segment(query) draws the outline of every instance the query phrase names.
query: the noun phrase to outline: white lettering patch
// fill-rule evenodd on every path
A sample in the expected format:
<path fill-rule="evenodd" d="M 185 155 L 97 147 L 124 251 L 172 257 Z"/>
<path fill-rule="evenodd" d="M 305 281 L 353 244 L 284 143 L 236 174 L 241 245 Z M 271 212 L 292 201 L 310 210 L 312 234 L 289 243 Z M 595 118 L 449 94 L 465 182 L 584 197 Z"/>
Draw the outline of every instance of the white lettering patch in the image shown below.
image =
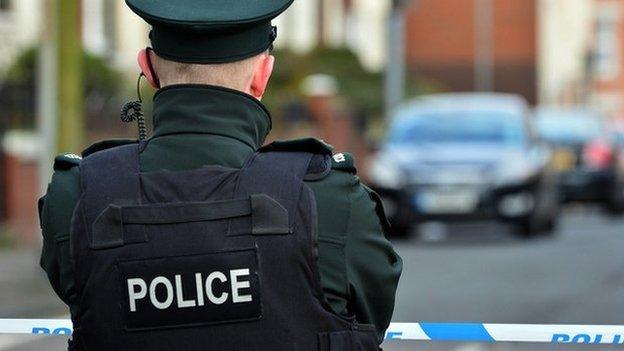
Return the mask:
<path fill-rule="evenodd" d="M 256 250 L 246 250 L 185 257 L 177 257 L 138 261 L 127 261 L 118 263 L 122 280 L 124 295 L 121 303 L 124 307 L 126 328 L 130 330 L 147 330 L 155 328 L 176 327 L 187 325 L 217 324 L 238 321 L 259 319 L 261 315 L 261 306 L 260 289 Z"/>

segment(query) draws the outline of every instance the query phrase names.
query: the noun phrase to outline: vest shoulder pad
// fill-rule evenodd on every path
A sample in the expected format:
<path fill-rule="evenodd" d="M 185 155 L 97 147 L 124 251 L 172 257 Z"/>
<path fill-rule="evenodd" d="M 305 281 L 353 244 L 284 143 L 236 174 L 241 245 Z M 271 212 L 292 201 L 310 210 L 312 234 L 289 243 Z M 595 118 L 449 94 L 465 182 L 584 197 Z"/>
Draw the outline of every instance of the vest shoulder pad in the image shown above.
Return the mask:
<path fill-rule="evenodd" d="M 97 152 L 129 144 L 138 143 L 138 140 L 126 139 L 113 139 L 109 140 L 104 140 L 96 143 L 90 146 L 82 152 L 82 157 L 87 157 Z"/>
<path fill-rule="evenodd" d="M 63 154 L 56 157 L 54 163 L 54 171 L 62 171 L 71 169 L 71 168 L 79 166 L 81 161 L 82 161 L 82 157 L 78 155 L 70 153 L 66 153 L 68 154 Z"/>
<path fill-rule="evenodd" d="M 332 156 L 332 169 L 340 171 L 348 172 L 353 174 L 357 174 L 357 171 L 355 159 L 353 155 L 349 153 L 338 153 Z"/>
<path fill-rule="evenodd" d="M 320 139 L 312 138 L 304 138 L 302 139 L 284 140 L 276 141 L 263 147 L 258 151 L 263 152 L 305 152 L 324 155 L 331 155 L 333 151 L 333 146 Z"/>

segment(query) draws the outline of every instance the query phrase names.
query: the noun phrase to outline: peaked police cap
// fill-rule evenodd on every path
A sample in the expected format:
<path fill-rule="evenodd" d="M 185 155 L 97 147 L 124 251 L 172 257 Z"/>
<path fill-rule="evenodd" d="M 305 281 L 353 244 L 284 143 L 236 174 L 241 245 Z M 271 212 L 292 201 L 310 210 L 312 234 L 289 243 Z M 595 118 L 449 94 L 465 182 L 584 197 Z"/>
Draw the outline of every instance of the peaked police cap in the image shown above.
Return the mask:
<path fill-rule="evenodd" d="M 294 0 L 126 0 L 127 5 L 153 27 L 150 36 L 153 48 L 159 56 L 172 61 L 187 63 L 210 64 L 233 62 L 255 56 L 270 48 L 277 35 L 276 29 L 271 24 L 271 20 L 278 16 L 290 6 Z"/>

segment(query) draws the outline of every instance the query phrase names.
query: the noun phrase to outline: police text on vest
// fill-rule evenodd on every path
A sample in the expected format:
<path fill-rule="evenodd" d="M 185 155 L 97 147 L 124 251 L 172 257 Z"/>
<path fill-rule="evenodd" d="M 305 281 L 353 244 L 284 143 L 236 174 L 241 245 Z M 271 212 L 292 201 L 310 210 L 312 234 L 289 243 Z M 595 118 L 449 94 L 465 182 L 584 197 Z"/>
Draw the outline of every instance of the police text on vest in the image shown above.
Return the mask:
<path fill-rule="evenodd" d="M 159 310 L 165 310 L 172 306 L 175 299 L 175 305 L 179 309 L 199 307 L 204 306 L 208 303 L 215 305 L 222 305 L 230 299 L 232 303 L 237 304 L 248 303 L 253 301 L 252 295 L 246 294 L 241 290 L 248 290 L 251 286 L 249 279 L 250 275 L 250 269 L 229 270 L 229 275 L 219 271 L 212 272 L 206 276 L 201 273 L 194 274 L 195 288 L 195 299 L 185 299 L 185 293 L 183 289 L 183 275 L 175 275 L 173 283 L 169 278 L 161 276 L 156 277 L 148 283 L 144 279 L 138 278 L 127 279 L 130 312 L 137 312 L 137 301 L 149 298 L 150 303 Z M 215 283 L 225 284 L 229 282 L 229 291 L 215 292 L 214 287 Z M 165 294 L 159 298 L 156 293 L 158 289 L 164 289 Z"/>

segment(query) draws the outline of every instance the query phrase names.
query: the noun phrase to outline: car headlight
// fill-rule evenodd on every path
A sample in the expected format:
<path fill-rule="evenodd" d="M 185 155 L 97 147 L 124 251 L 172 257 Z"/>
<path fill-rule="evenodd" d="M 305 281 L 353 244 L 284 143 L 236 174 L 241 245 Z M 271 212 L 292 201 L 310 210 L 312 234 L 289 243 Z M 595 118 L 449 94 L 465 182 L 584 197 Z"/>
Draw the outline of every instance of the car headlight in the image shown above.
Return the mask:
<path fill-rule="evenodd" d="M 510 194 L 502 197 L 498 205 L 499 212 L 505 216 L 512 217 L 517 217 L 529 215 L 533 211 L 535 207 L 535 200 L 534 196 L 530 193 L 526 193 L 522 193 L 514 194 Z"/>
<path fill-rule="evenodd" d="M 497 173 L 496 179 L 496 183 L 498 186 L 511 185 L 521 184 L 527 181 L 535 176 L 539 172 L 536 168 L 526 162 L 520 162 L 510 162 L 503 165 L 502 164 Z"/>
<path fill-rule="evenodd" d="M 372 163 L 370 170 L 370 176 L 371 180 L 375 186 L 383 188 L 392 189 L 396 189 L 400 188 L 403 184 L 404 178 L 400 170 L 389 162 L 385 162 L 378 159 Z"/>

